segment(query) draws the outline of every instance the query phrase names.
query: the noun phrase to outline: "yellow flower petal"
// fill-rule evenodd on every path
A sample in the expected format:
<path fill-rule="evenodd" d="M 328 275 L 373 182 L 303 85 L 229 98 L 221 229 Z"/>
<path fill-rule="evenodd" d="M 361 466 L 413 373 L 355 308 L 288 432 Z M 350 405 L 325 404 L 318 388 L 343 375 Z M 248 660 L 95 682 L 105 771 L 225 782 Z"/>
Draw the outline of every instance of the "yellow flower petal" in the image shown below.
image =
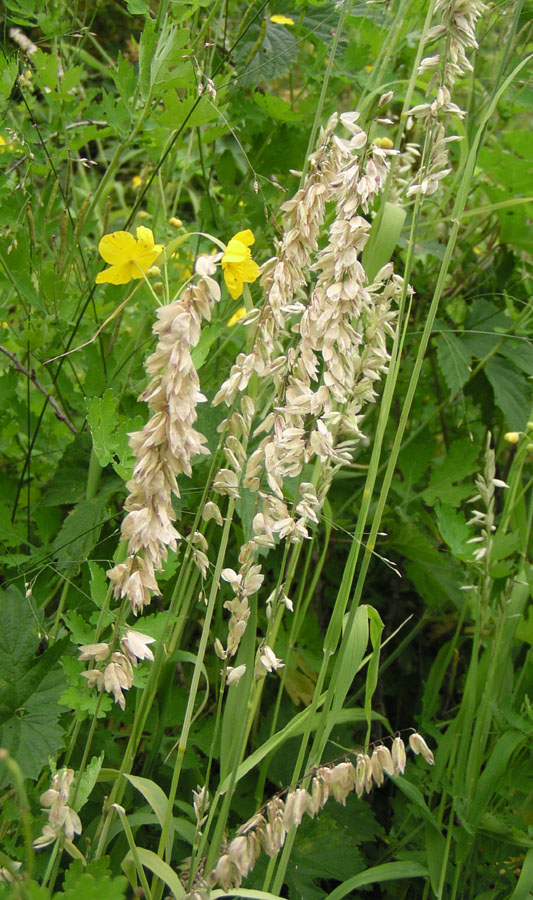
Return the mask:
<path fill-rule="evenodd" d="M 238 322 L 246 316 L 247 310 L 245 306 L 240 306 L 230 318 L 226 324 L 230 328 L 237 324 Z"/>
<path fill-rule="evenodd" d="M 127 283 L 131 280 L 130 267 L 130 263 L 125 263 L 127 264 L 115 265 L 99 273 L 96 277 L 96 283 L 109 283 L 117 285 Z M 141 277 L 140 274 L 134 277 Z"/>
<path fill-rule="evenodd" d="M 123 231 L 119 231 L 103 236 L 98 245 L 98 250 L 104 261 L 112 265 L 117 265 L 129 260 L 135 251 L 136 242 L 134 237 L 130 233 Z"/>
<path fill-rule="evenodd" d="M 290 17 L 286 16 L 282 14 L 275 14 L 270 16 L 270 21 L 275 24 L 286 25 L 295 25 L 294 20 Z"/>
<path fill-rule="evenodd" d="M 255 238 L 252 231 L 249 229 L 247 229 L 234 235 L 233 240 L 238 240 L 246 246 L 250 246 L 255 243 Z"/>
<path fill-rule="evenodd" d="M 242 279 L 246 282 L 251 283 L 255 281 L 258 277 L 260 273 L 260 268 L 256 262 L 250 259 L 242 263 L 240 267 L 239 266 Z"/>
<path fill-rule="evenodd" d="M 232 239 L 227 246 L 227 248 L 222 258 L 222 264 L 234 263 L 237 264 L 243 262 L 250 257 L 250 251 L 242 242 Z"/>
<path fill-rule="evenodd" d="M 163 249 L 163 245 L 154 243 L 153 231 L 145 226 L 139 226 L 136 230 L 137 240 L 128 232 L 120 231 L 104 236 L 99 243 L 99 251 L 104 260 L 111 265 L 110 269 L 105 270 L 97 276 L 96 283 L 104 283 L 123 284 L 142 277 L 158 258 Z"/>

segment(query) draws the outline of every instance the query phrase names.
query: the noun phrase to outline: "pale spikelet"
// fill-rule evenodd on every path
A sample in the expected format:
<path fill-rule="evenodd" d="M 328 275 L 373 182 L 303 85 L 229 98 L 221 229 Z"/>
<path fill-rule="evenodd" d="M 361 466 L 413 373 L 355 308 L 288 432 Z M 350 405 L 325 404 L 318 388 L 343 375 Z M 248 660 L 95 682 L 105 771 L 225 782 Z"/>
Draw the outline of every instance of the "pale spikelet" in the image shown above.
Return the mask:
<path fill-rule="evenodd" d="M 434 763 L 434 757 L 426 742 L 422 736 L 416 732 L 410 735 L 409 742 L 411 748 L 416 755 L 420 754 L 428 764 L 433 765 Z"/>
<path fill-rule="evenodd" d="M 82 826 L 78 815 L 68 804 L 70 792 L 74 777 L 74 770 L 67 768 L 62 768 L 54 774 L 50 788 L 41 795 L 40 800 L 42 807 L 46 808 L 48 815 L 48 823 L 44 827 L 41 835 L 33 842 L 33 846 L 37 849 L 43 848 L 54 842 L 62 833 L 66 840 L 71 842 L 76 834 L 81 834 Z"/>
<path fill-rule="evenodd" d="M 413 118 L 419 122 L 426 141 L 425 164 L 421 167 L 407 187 L 407 197 L 419 194 L 428 196 L 436 192 L 442 179 L 451 171 L 449 164 L 448 142 L 461 139 L 455 135 L 446 136 L 446 126 L 449 115 L 464 118 L 465 112 L 452 100 L 451 93 L 457 79 L 473 69 L 466 52 L 477 48 L 475 30 L 478 19 L 488 7 L 480 0 L 436 0 L 435 13 L 442 20 L 430 29 L 425 40 L 429 43 L 442 39 L 443 52 L 430 55 L 421 60 L 418 74 L 433 73 L 426 91 L 431 95 L 427 102 L 415 105 L 409 111 L 408 127 Z"/>
<path fill-rule="evenodd" d="M 396 736 L 393 742 L 391 754 L 393 762 L 395 775 L 402 774 L 405 772 L 406 758 L 405 746 L 403 741 L 400 736 Z"/>
<path fill-rule="evenodd" d="M 355 792 L 359 798 L 374 785 L 379 786 L 384 783 L 384 774 L 393 775 L 403 773 L 405 766 L 405 746 L 399 736 L 394 739 L 391 752 L 383 745 L 377 745 L 370 758 L 364 751 L 357 754 L 355 765 L 347 759 L 339 763 L 321 766 L 314 770 L 308 788 L 302 787 L 287 791 L 284 801 L 279 795 L 273 798 L 257 813 L 239 828 L 234 839 L 223 848 L 223 852 L 207 879 L 209 886 L 214 887 L 218 884 L 226 891 L 237 888 L 252 869 L 261 850 L 271 857 L 276 855 L 283 846 L 289 829 L 300 825 L 305 814 L 312 818 L 318 815 L 330 797 L 343 804 L 350 793 Z M 420 735 L 416 733 L 410 737 L 410 747 L 430 764 L 434 762 L 433 755 Z"/>
<path fill-rule="evenodd" d="M 197 418 L 196 407 L 204 398 L 200 391 L 198 377 L 192 361 L 191 349 L 199 342 L 202 318 L 210 318 L 212 304 L 220 298 L 220 288 L 208 275 L 188 286 L 178 300 L 159 309 L 153 331 L 159 337 L 156 349 L 146 362 L 145 367 L 152 380 L 141 396 L 152 411 L 152 416 L 143 429 L 130 435 L 130 444 L 136 458 L 132 478 L 128 484 L 129 495 L 124 505 L 128 513 L 122 524 L 122 538 L 128 542 L 128 559 L 108 572 L 116 598 L 127 597 L 136 616 L 149 601 L 152 593 L 157 593 L 156 572 L 162 569 L 169 547 L 175 551 L 181 536 L 173 524 L 175 517 L 172 505 L 172 494 L 179 496 L 178 475 L 191 475 L 191 458 L 208 452 L 204 445 L 207 440 L 192 427 Z M 206 563 L 201 551 L 195 555 L 195 560 L 205 575 Z"/>

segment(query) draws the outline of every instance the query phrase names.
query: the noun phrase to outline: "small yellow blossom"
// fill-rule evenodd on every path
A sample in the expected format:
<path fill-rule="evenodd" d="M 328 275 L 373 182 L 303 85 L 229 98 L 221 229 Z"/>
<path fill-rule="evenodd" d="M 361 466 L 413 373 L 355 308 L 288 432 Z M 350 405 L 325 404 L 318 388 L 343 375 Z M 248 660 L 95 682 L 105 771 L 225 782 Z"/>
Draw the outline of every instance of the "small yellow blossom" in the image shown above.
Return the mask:
<path fill-rule="evenodd" d="M 394 145 L 393 141 L 387 137 L 381 137 L 383 138 L 378 138 L 374 140 L 374 145 L 379 148 L 386 149 L 393 149 Z"/>
<path fill-rule="evenodd" d="M 236 311 L 230 318 L 226 324 L 230 328 L 234 326 L 242 319 L 246 316 L 247 310 L 245 306 L 240 306 Z"/>
<path fill-rule="evenodd" d="M 286 16 L 282 14 L 275 14 L 270 16 L 270 20 L 273 24 L 286 25 L 295 25 L 294 20 L 290 17 Z"/>
<path fill-rule="evenodd" d="M 182 227 L 183 223 L 182 220 L 176 217 L 171 217 L 169 220 L 169 224 L 174 227 L 178 228 Z"/>
<path fill-rule="evenodd" d="M 139 188 L 142 184 L 142 180 L 140 176 L 138 175 L 134 175 L 131 180 L 131 184 L 134 189 L 135 189 Z"/>
<path fill-rule="evenodd" d="M 473 246 L 473 250 L 474 254 L 479 255 L 483 254 L 481 248 L 477 246 Z"/>
<path fill-rule="evenodd" d="M 230 240 L 222 257 L 222 266 L 227 287 L 233 299 L 239 298 L 243 291 L 243 283 L 253 283 L 259 275 L 261 269 L 251 258 L 250 246 L 255 242 L 254 234 L 248 229 L 238 233 Z"/>
<path fill-rule="evenodd" d="M 6 151 L 12 151 L 15 149 L 14 144 L 13 142 L 8 143 L 2 135 L 0 135 L 0 152 L 2 153 Z"/>
<path fill-rule="evenodd" d="M 516 444 L 518 443 L 520 438 L 520 434 L 517 432 L 508 432 L 504 434 L 504 440 L 511 444 Z"/>
<path fill-rule="evenodd" d="M 366 66 L 365 64 L 365 71 L 370 74 L 373 70 L 373 66 L 371 64 L 367 64 Z"/>
<path fill-rule="evenodd" d="M 140 279 L 147 272 L 163 250 L 163 245 L 154 243 L 152 230 L 144 226 L 139 226 L 136 230 L 137 240 L 128 232 L 120 231 L 109 234 L 103 236 L 99 243 L 98 250 L 105 262 L 110 264 L 110 268 L 104 270 L 97 275 L 96 283 L 126 284 L 133 279 Z"/>

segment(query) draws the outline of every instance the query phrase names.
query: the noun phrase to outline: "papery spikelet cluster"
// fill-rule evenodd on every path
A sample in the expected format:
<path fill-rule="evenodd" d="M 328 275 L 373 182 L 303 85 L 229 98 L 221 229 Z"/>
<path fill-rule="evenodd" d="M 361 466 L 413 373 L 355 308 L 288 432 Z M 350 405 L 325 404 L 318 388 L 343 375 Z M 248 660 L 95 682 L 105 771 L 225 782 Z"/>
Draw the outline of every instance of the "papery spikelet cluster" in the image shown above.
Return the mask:
<path fill-rule="evenodd" d="M 49 845 L 62 835 L 68 841 L 72 841 L 75 834 L 81 834 L 82 828 L 79 816 L 68 804 L 71 787 L 74 779 L 74 770 L 67 768 L 63 768 L 55 773 L 52 779 L 51 787 L 40 796 L 40 802 L 48 815 L 48 822 L 43 828 L 42 834 L 33 842 L 33 846 L 37 849 L 43 848 Z"/>
<path fill-rule="evenodd" d="M 133 684 L 133 668 L 139 660 L 145 660 L 153 661 L 154 657 L 148 645 L 154 642 L 154 639 L 137 631 L 127 630 L 120 640 L 121 651 L 112 651 L 111 645 L 105 642 L 79 646 L 79 660 L 84 661 L 90 660 L 101 663 L 106 661 L 106 665 L 102 669 L 94 668 L 82 673 L 91 686 L 112 694 L 116 702 L 121 709 L 125 709 L 125 701 L 124 692 L 130 689 Z"/>
<path fill-rule="evenodd" d="M 410 121 L 417 120 L 426 136 L 427 145 L 424 164 L 407 188 L 407 197 L 417 194 L 430 195 L 436 192 L 440 182 L 451 170 L 449 164 L 448 143 L 461 139 L 456 135 L 446 135 L 446 122 L 450 115 L 464 118 L 465 112 L 452 100 L 451 93 L 457 79 L 473 69 L 466 52 L 478 48 L 475 33 L 477 21 L 488 7 L 480 0 L 436 0 L 435 11 L 441 21 L 429 30 L 426 40 L 430 42 L 442 40 L 444 48 L 442 53 L 435 53 L 422 59 L 419 69 L 419 76 L 429 71 L 433 73 L 427 91 L 432 95 L 427 102 L 416 105 L 409 110 Z"/>
<path fill-rule="evenodd" d="M 344 805 L 348 796 L 354 792 L 359 797 L 384 783 L 385 774 L 392 776 L 403 775 L 406 764 L 406 750 L 403 740 L 398 735 L 392 742 L 391 749 L 382 744 L 375 747 L 371 755 L 361 752 L 356 754 L 355 763 L 345 760 L 335 765 L 324 765 L 316 768 L 307 787 L 301 786 L 287 792 L 284 798 L 277 796 L 270 800 L 265 807 L 239 828 L 234 838 L 228 843 L 213 869 L 206 878 L 210 888 L 218 885 L 226 891 L 238 888 L 253 868 L 261 852 L 271 857 L 276 855 L 284 845 L 286 836 L 292 827 L 299 827 L 305 814 L 311 817 L 317 816 L 330 798 Z M 416 754 L 420 754 L 432 766 L 434 758 L 423 737 L 415 732 L 409 738 L 410 749 Z"/>
<path fill-rule="evenodd" d="M 179 496 L 178 476 L 191 474 L 191 460 L 195 455 L 207 453 L 204 437 L 192 427 L 197 419 L 196 405 L 205 399 L 200 390 L 198 377 L 191 356 L 191 349 L 199 342 L 202 319 L 210 319 L 212 304 L 220 299 L 220 287 L 210 276 L 206 275 L 186 288 L 178 300 L 159 308 L 153 330 L 158 338 L 156 349 L 146 362 L 146 369 L 152 380 L 140 398 L 147 403 L 153 414 L 143 429 L 130 435 L 130 443 L 136 458 L 132 478 L 127 485 L 129 495 L 124 506 L 128 513 L 122 524 L 122 537 L 128 544 L 128 558 L 107 572 L 117 598 L 127 597 L 136 616 L 150 601 L 151 595 L 158 592 L 155 573 L 162 569 L 169 547 L 175 551 L 181 536 L 173 524 L 175 517 L 172 505 L 172 495 Z M 203 544 L 195 551 L 205 557 Z M 199 554 L 199 559 L 205 571 L 206 560 Z"/>
<path fill-rule="evenodd" d="M 474 509 L 473 514 L 467 524 L 475 526 L 479 530 L 479 534 L 469 540 L 468 543 L 476 545 L 473 556 L 476 564 L 481 564 L 483 568 L 486 590 L 490 589 L 490 578 L 489 571 L 494 539 L 493 534 L 496 529 L 495 518 L 495 488 L 509 488 L 506 482 L 496 477 L 495 453 L 491 445 L 491 436 L 489 432 L 487 440 L 484 472 L 476 477 L 477 494 L 469 501 L 483 507 Z"/>
<path fill-rule="evenodd" d="M 295 197 L 282 205 L 284 233 L 275 259 L 266 264 L 261 280 L 265 295 L 265 307 L 247 322 L 255 327 L 255 338 L 249 353 L 241 353 L 213 402 L 231 405 L 240 400 L 240 413 L 233 412 L 220 426 L 227 434 L 224 448 L 227 464 L 215 477 L 214 490 L 238 499 L 240 484 L 258 496 L 251 534 L 240 550 L 238 579 L 244 580 L 251 569 L 258 574 L 258 552 L 273 548 L 280 539 L 294 544 L 310 537 L 309 526 L 316 525 L 335 470 L 351 462 L 356 445 L 365 438 L 359 427 L 367 405 L 377 399 L 376 385 L 388 366 L 387 340 L 394 336 L 395 302 L 402 292 L 403 280 L 394 275 L 392 265 L 385 266 L 370 283 L 360 259 L 371 225 L 364 216 L 385 184 L 393 151 L 389 146 L 368 145 L 368 134 L 357 125 L 357 112 L 339 116 L 349 137 L 341 138 L 335 132 L 339 117 L 332 116 L 310 161 L 308 173 Z M 284 479 L 301 477 L 304 465 L 319 460 L 316 483 L 300 480 L 296 502 L 286 499 Z M 246 603 L 231 604 L 229 654 L 246 626 Z M 268 412 L 251 432 L 256 403 L 246 392 L 253 374 L 257 389 L 269 393 Z M 325 249 L 317 250 L 327 202 L 335 204 L 336 211 Z M 260 437 L 250 455 L 245 452 L 250 439 Z M 277 601 L 291 608 L 290 600 L 281 593 Z"/>

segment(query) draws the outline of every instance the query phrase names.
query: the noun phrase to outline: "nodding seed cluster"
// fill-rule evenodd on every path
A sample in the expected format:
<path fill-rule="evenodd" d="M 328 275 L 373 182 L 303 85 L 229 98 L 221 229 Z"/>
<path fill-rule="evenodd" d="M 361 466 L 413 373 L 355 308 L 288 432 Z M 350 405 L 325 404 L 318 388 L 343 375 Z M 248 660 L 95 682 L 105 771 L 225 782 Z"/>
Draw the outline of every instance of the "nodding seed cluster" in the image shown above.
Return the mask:
<path fill-rule="evenodd" d="M 449 166 L 448 143 L 462 139 L 456 135 L 446 136 L 445 121 L 450 114 L 463 119 L 465 113 L 451 98 L 451 91 L 454 87 L 457 79 L 473 69 L 466 52 L 478 48 L 475 31 L 478 18 L 488 9 L 483 0 L 436 0 L 435 11 L 442 21 L 429 30 L 426 39 L 427 43 L 440 40 L 445 42 L 444 52 L 425 57 L 420 64 L 418 74 L 422 75 L 426 72 L 433 72 L 427 90 L 428 94 L 433 91 L 433 96 L 427 102 L 416 105 L 409 110 L 408 128 L 413 119 L 417 120 L 429 143 L 425 161 L 407 188 L 406 195 L 411 196 L 416 194 L 431 195 L 437 191 L 441 180 L 452 170 Z"/>
<path fill-rule="evenodd" d="M 356 755 L 355 764 L 347 759 L 335 765 L 323 765 L 314 770 L 308 788 L 301 786 L 288 792 L 283 800 L 281 796 L 274 797 L 256 814 L 239 828 L 234 838 L 228 843 L 213 869 L 207 876 L 206 881 L 209 889 L 219 885 L 224 890 L 237 889 L 253 868 L 262 851 L 271 857 L 276 855 L 283 846 L 290 828 L 299 826 L 304 816 L 316 817 L 330 797 L 344 805 L 349 794 L 353 792 L 359 797 L 370 791 L 373 785 L 379 787 L 384 783 L 385 775 L 396 776 L 404 774 L 406 763 L 406 750 L 403 740 L 398 736 L 393 739 L 391 749 L 382 744 L 375 747 L 371 756 L 362 751 Z M 435 758 L 422 736 L 415 732 L 409 737 L 409 745 L 414 754 L 419 754 L 432 766 Z M 193 898 L 198 891 L 193 891 L 188 897 Z"/>
<path fill-rule="evenodd" d="M 238 499 L 241 485 L 258 497 L 250 535 L 239 553 L 240 570 L 231 583 L 235 592 L 237 576 L 243 584 L 250 571 L 259 576 L 258 554 L 283 539 L 296 544 L 309 537 L 309 526 L 316 523 L 332 479 L 339 467 L 351 463 L 355 447 L 365 439 L 360 426 L 367 405 L 377 399 L 376 385 L 388 366 L 387 339 L 394 336 L 395 311 L 393 306 L 403 289 L 403 280 L 394 274 L 391 263 L 381 268 L 371 284 L 360 260 L 371 227 L 364 215 L 385 185 L 392 149 L 368 143 L 368 134 L 357 125 L 358 113 L 341 114 L 340 122 L 350 136 L 341 139 L 335 132 L 340 117 L 333 115 L 321 135 L 319 149 L 310 159 L 309 172 L 296 196 L 282 206 L 284 232 L 276 258 L 265 265 L 261 282 L 265 295 L 265 306 L 247 321 L 257 329 L 250 352 L 240 354 L 213 402 L 241 406 L 220 425 L 227 435 L 225 442 L 226 466 L 215 476 L 214 491 Z M 301 478 L 304 466 L 316 460 L 321 464 L 315 471 L 316 483 L 301 480 L 295 502 L 288 501 L 284 489 L 285 478 Z M 247 602 L 241 603 L 237 615 L 232 602 L 228 655 L 234 652 L 236 630 L 241 638 L 247 621 Z M 317 250 L 327 201 L 336 208 L 325 248 Z M 263 418 L 252 432 L 256 405 Z M 260 438 L 250 454 L 246 453 L 249 438 Z"/>
<path fill-rule="evenodd" d="M 53 775 L 51 787 L 40 796 L 41 805 L 46 809 L 48 816 L 48 822 L 43 828 L 42 834 L 32 844 L 37 849 L 41 849 L 55 842 L 62 833 L 67 841 L 72 841 L 75 834 L 81 834 L 82 826 L 78 814 L 68 804 L 71 787 L 74 779 L 74 770 L 67 768 L 62 768 Z"/>
<path fill-rule="evenodd" d="M 150 602 L 151 594 L 159 594 L 155 573 L 162 569 L 169 547 L 175 551 L 181 536 L 173 524 L 175 517 L 172 505 L 172 495 L 180 496 L 177 479 L 180 474 L 191 475 L 191 460 L 195 455 L 207 453 L 205 437 L 194 429 L 197 404 L 206 399 L 200 391 L 198 376 L 191 357 L 191 350 L 200 340 L 202 318 L 210 321 L 212 305 L 220 299 L 220 286 L 208 275 L 204 275 L 187 287 L 176 301 L 159 308 L 153 331 L 158 337 L 157 347 L 144 365 L 152 379 L 140 398 L 152 409 L 152 416 L 142 430 L 130 434 L 130 444 L 136 458 L 132 478 L 127 485 L 129 495 L 125 503 L 127 514 L 122 524 L 122 537 L 128 544 L 128 558 L 108 572 L 116 598 L 128 598 L 135 616 Z M 207 565 L 206 559 L 198 557 L 204 572 Z M 204 546 L 193 548 L 193 553 L 204 553 Z"/>

